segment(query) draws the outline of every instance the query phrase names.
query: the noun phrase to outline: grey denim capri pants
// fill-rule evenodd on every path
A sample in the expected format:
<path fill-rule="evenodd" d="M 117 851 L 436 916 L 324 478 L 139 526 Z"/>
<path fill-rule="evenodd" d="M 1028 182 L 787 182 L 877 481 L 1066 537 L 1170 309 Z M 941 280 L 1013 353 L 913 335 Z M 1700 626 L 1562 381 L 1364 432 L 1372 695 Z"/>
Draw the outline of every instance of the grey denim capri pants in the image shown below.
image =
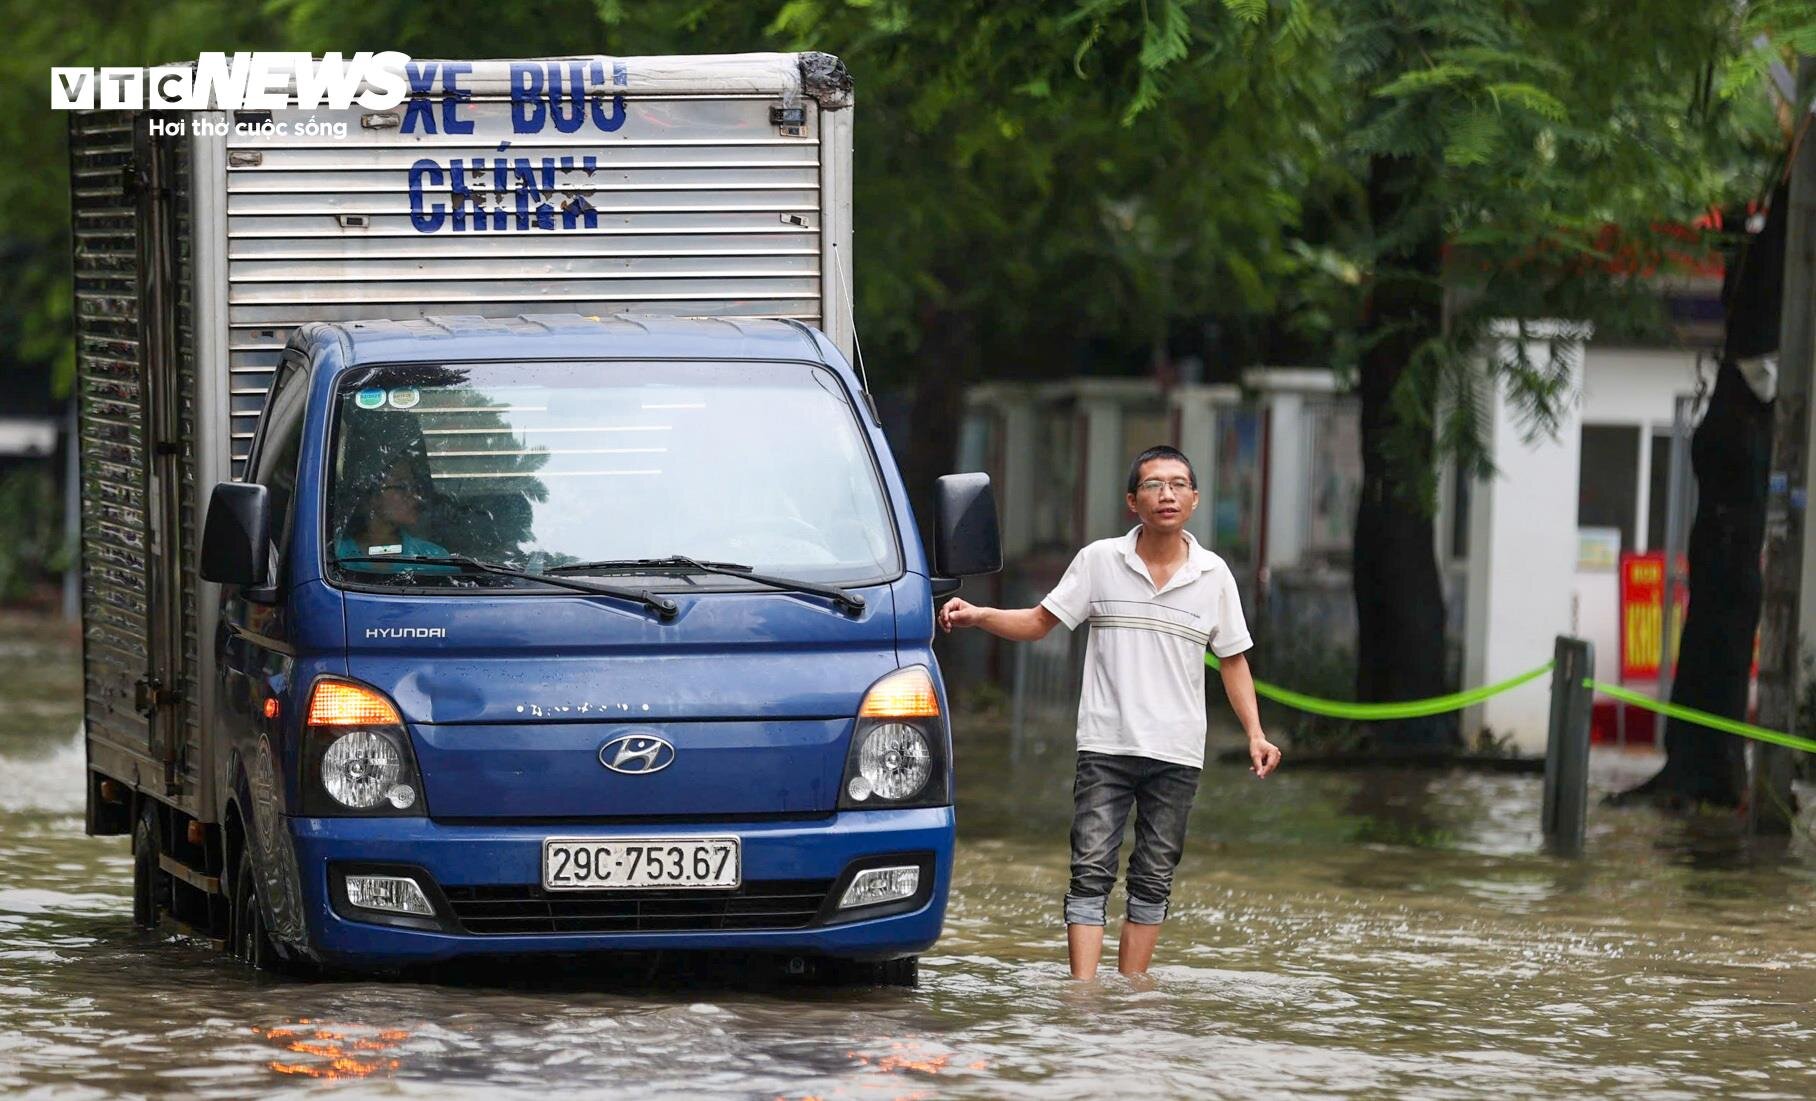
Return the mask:
<path fill-rule="evenodd" d="M 1166 917 L 1174 872 L 1183 850 L 1187 821 L 1202 770 L 1151 758 L 1080 751 L 1077 756 L 1071 848 L 1071 880 L 1063 905 L 1066 924 L 1106 925 L 1108 897 L 1116 879 L 1121 839 L 1132 808 L 1135 816 L 1134 841 L 1127 869 L 1127 920 L 1142 924 L 1160 924 Z"/>

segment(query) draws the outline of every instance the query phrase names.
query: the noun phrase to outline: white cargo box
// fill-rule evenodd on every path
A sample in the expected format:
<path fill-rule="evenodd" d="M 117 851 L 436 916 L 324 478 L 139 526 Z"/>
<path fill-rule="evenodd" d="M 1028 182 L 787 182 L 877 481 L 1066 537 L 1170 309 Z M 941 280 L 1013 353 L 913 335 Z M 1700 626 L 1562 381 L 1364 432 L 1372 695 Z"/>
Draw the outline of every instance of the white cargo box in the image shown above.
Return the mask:
<path fill-rule="evenodd" d="M 70 137 L 81 437 L 86 698 L 91 763 L 208 820 L 216 797 L 202 764 L 214 607 L 194 571 L 208 488 L 240 472 L 275 363 L 293 327 L 306 321 L 563 312 L 794 318 L 819 327 L 851 354 L 851 82 L 837 59 L 821 53 L 714 56 L 410 62 L 411 97 L 395 109 L 85 112 L 72 115 Z"/>

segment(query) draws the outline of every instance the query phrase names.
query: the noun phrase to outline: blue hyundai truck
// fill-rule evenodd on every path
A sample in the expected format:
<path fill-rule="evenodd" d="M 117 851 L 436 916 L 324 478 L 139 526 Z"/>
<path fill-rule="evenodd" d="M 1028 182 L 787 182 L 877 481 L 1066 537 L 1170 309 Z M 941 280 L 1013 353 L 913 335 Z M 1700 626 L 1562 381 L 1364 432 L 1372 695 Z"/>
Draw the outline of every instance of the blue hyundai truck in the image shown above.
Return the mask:
<path fill-rule="evenodd" d="M 801 55 L 409 63 L 411 106 L 398 112 L 345 109 L 346 139 L 282 125 L 286 111 L 192 127 L 146 112 L 82 112 L 72 120 L 89 832 L 133 837 L 135 920 L 197 933 L 260 968 L 391 969 L 463 956 L 722 949 L 904 982 L 941 930 L 954 851 L 953 762 L 948 700 L 931 646 L 936 595 L 1000 566 L 994 505 L 985 475 L 940 478 L 926 547 L 872 399 L 850 359 L 849 80 L 835 58 Z"/>

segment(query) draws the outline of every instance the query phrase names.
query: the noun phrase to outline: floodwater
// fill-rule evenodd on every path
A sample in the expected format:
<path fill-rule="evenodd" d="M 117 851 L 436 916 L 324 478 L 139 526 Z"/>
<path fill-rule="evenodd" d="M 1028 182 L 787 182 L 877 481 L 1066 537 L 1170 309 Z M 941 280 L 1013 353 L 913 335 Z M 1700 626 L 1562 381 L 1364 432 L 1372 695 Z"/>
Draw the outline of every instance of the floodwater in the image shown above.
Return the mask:
<path fill-rule="evenodd" d="M 1065 879 L 1069 746 L 1010 748 L 975 726 L 961 748 L 961 846 L 945 937 L 925 960 L 918 989 L 823 988 L 734 973 L 702 978 L 684 971 L 459 973 L 448 981 L 294 981 L 258 976 L 194 941 L 132 929 L 127 839 L 83 837 L 75 651 L 49 631 L 0 628 L 0 1094 L 8 1096 L 579 1096 L 815 1098 L 1485 1096 L 1806 1097 L 1816 1094 L 1816 856 L 1809 813 L 1789 843 L 1748 843 L 1726 820 L 1673 820 L 1646 809 L 1593 809 L 1586 858 L 1573 862 L 1542 855 L 1537 834 L 1540 788 L 1534 776 L 1291 771 L 1261 783 L 1235 767 L 1207 771 L 1152 981 L 1066 979 L 1058 905 Z M 1645 774 L 1646 761 L 1597 760 L 1601 784 Z"/>

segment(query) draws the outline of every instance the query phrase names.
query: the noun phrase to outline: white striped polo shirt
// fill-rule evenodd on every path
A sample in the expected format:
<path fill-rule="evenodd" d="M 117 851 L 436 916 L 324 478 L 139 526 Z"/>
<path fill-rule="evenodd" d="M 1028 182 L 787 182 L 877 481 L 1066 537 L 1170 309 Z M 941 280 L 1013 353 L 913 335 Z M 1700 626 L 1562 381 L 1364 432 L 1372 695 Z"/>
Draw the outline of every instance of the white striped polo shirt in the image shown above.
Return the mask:
<path fill-rule="evenodd" d="M 1198 544 L 1189 532 L 1182 533 L 1189 546 L 1187 559 L 1163 587 L 1157 589 L 1136 550 L 1139 525 L 1124 536 L 1094 541 L 1079 552 L 1060 581 L 1040 603 L 1071 630 L 1087 620 L 1090 624 L 1077 727 L 1079 750 L 1150 758 L 1202 768 L 1206 729 L 1204 652 L 1207 648 L 1221 658 L 1244 652 L 1252 645 L 1232 572 L 1219 556 Z"/>

